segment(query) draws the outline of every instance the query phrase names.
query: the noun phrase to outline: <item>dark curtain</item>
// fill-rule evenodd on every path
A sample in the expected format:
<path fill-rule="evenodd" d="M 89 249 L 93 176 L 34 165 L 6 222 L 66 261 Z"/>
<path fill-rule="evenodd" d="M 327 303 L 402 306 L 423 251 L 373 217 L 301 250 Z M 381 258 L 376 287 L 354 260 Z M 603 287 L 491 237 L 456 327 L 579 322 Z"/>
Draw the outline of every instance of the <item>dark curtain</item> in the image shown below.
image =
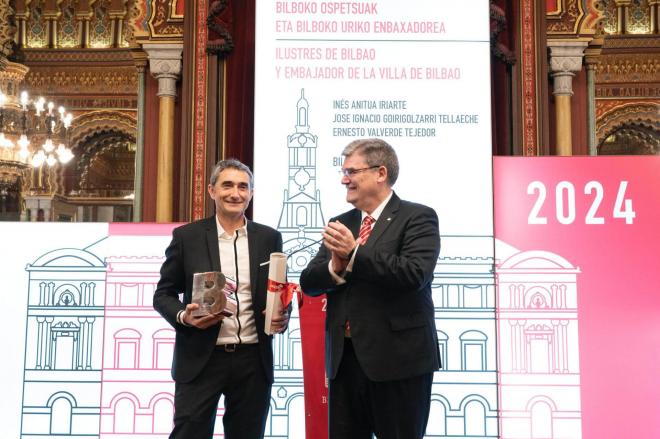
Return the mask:
<path fill-rule="evenodd" d="M 254 123 L 255 41 L 255 0 L 232 1 L 233 17 L 233 39 L 235 46 L 233 50 L 226 58 L 226 81 L 225 85 L 226 103 L 224 110 L 225 122 L 224 145 L 224 158 L 232 157 L 237 158 L 252 168 L 253 164 Z"/>

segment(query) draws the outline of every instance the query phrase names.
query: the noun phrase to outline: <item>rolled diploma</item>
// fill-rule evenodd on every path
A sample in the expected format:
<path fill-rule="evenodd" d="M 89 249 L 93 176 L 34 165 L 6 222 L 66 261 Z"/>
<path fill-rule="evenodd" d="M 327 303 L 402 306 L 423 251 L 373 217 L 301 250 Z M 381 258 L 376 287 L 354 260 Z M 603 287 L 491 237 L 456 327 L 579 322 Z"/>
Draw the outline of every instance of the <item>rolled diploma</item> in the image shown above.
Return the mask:
<path fill-rule="evenodd" d="M 272 332 L 271 325 L 273 315 L 279 316 L 283 307 L 281 299 L 281 295 L 286 289 L 286 278 L 287 258 L 285 253 L 274 252 L 270 254 L 268 282 L 265 321 L 265 333 L 271 336 Z"/>

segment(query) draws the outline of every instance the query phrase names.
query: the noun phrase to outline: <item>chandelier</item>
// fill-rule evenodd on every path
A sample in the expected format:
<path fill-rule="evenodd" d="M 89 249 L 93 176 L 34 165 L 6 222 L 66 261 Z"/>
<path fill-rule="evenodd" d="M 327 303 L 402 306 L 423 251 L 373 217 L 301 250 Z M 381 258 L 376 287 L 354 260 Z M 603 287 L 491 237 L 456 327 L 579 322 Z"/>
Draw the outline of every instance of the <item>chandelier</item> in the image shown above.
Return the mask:
<path fill-rule="evenodd" d="M 18 164 L 38 168 L 45 164 L 49 167 L 68 163 L 74 156 L 68 145 L 68 131 L 74 116 L 64 108 L 42 97 L 31 98 L 26 90 L 20 89 L 19 85 L 23 80 L 28 71 L 27 67 L 19 63 L 8 62 L 4 70 L 0 71 L 0 159 Z"/>

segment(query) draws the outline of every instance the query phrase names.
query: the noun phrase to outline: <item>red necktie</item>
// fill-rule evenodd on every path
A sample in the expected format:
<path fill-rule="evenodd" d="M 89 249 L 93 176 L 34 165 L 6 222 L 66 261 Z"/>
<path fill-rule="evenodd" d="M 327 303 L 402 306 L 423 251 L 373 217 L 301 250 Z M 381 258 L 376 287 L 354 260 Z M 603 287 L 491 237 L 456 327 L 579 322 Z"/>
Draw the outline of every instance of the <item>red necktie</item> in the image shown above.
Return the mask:
<path fill-rule="evenodd" d="M 375 221 L 374 217 L 367 215 L 363 220 L 359 232 L 358 236 L 360 240 L 361 245 L 365 244 L 370 234 L 372 229 L 372 225 Z"/>
<path fill-rule="evenodd" d="M 372 225 L 375 221 L 374 217 L 367 215 L 363 220 L 358 234 L 358 238 L 360 242 L 360 245 L 364 245 L 366 242 L 372 230 Z M 345 322 L 344 333 L 345 337 L 351 338 L 350 325 L 348 320 Z"/>

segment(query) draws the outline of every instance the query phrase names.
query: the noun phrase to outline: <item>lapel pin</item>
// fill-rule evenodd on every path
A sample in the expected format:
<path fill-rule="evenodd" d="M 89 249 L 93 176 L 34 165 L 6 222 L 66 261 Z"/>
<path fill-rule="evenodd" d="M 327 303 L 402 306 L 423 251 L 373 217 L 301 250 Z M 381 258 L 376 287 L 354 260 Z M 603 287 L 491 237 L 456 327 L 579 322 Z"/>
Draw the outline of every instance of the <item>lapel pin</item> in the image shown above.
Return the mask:
<path fill-rule="evenodd" d="M 387 221 L 390 221 L 391 219 L 391 217 L 389 217 L 388 216 Z"/>

